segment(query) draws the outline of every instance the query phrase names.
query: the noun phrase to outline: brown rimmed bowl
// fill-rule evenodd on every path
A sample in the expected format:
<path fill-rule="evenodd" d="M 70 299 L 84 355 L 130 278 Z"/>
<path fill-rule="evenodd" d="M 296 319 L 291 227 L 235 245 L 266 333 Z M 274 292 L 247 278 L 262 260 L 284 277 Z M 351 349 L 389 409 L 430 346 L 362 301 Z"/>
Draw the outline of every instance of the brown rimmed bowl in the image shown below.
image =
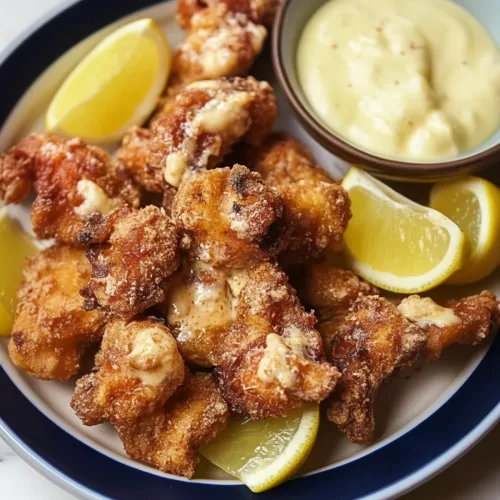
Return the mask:
<path fill-rule="evenodd" d="M 478 148 L 455 157 L 436 162 L 415 162 L 398 160 L 376 155 L 360 148 L 323 125 L 309 105 L 298 81 L 296 73 L 296 58 L 297 46 L 306 23 L 314 13 L 326 0 L 283 0 L 275 22 L 272 39 L 273 63 L 278 80 L 295 114 L 311 136 L 333 154 L 378 176 L 396 180 L 415 182 L 431 182 L 453 178 L 462 175 L 474 173 L 500 163 L 500 130 Z M 455 0 L 455 2 L 467 10 L 478 19 L 494 38 L 500 47 L 500 31 L 497 27 L 500 23 L 500 2 L 496 0 Z"/>

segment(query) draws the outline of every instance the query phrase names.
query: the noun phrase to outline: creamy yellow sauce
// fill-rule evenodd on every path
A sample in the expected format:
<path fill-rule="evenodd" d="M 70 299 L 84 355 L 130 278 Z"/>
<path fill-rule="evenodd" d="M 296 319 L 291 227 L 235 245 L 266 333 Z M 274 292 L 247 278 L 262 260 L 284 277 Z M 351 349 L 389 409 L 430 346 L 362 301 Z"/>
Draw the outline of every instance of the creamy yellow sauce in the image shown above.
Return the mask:
<path fill-rule="evenodd" d="M 406 160 L 427 160 L 450 157 L 479 146 L 500 127 L 500 52 L 488 32 L 466 11 L 448 0 L 331 0 L 321 7 L 308 22 L 298 44 L 297 75 L 305 96 L 313 110 L 326 125 L 352 143 L 372 152 Z"/>

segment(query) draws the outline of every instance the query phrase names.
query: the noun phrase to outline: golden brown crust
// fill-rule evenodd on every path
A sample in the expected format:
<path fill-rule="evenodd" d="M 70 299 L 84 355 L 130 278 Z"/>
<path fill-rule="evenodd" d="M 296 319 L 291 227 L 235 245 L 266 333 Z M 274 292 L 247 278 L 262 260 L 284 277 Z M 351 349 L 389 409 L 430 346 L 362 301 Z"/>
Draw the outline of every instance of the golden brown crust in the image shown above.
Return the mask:
<path fill-rule="evenodd" d="M 35 233 L 41 238 L 55 238 L 58 242 L 79 246 L 78 234 L 85 223 L 86 215 L 78 214 L 78 209 L 85 200 L 77 188 L 79 181 L 84 180 L 91 181 L 104 191 L 114 208 L 126 205 L 139 207 L 139 193 L 125 173 L 114 165 L 105 151 L 95 146 L 89 146 L 79 139 L 65 141 L 58 137 L 33 134 L 27 137 L 0 157 L 0 195 L 6 203 L 18 203 L 24 200 L 28 194 L 32 185 L 37 195 L 32 207 L 32 222 Z"/>
<path fill-rule="evenodd" d="M 249 148 L 245 153 L 245 160 L 250 168 L 260 173 L 266 183 L 276 188 L 304 180 L 330 183 L 334 182 L 325 170 L 315 164 L 311 151 L 304 145 L 287 134 L 281 133 L 273 133 L 268 136 L 259 148 Z"/>
<path fill-rule="evenodd" d="M 258 145 L 271 129 L 277 113 L 275 97 L 269 84 L 247 77 L 197 82 L 188 86 L 176 97 L 175 106 L 172 112 L 156 121 L 154 131 L 148 165 L 158 184 L 164 183 L 177 187 L 183 179 L 195 172 L 218 166 L 225 155 L 229 153 L 233 145 L 241 141 Z"/>
<path fill-rule="evenodd" d="M 280 234 L 274 234 L 273 228 L 278 222 L 282 213 L 282 207 L 279 197 L 263 184 L 259 175 L 240 165 L 236 165 L 232 168 L 215 169 L 193 176 L 182 183 L 174 199 L 171 215 L 191 241 L 190 252 L 193 257 L 206 263 L 217 266 L 224 265 L 234 267 L 245 265 L 252 261 L 267 259 L 269 250 L 274 251 L 280 246 Z"/>
<path fill-rule="evenodd" d="M 127 454 L 130 458 L 143 461 L 160 470 L 189 478 L 193 476 L 199 460 L 197 452 L 198 448 L 212 440 L 226 426 L 229 414 L 227 405 L 220 394 L 211 374 L 205 373 L 191 374 L 187 372 L 185 382 L 167 402 L 163 408 L 127 424 L 116 426 Z"/>
<path fill-rule="evenodd" d="M 336 384 L 339 374 L 335 367 L 325 362 L 321 337 L 314 328 L 316 320 L 312 313 L 306 313 L 289 283 L 286 276 L 275 263 L 262 263 L 244 270 L 239 280 L 243 285 L 235 306 L 235 323 L 220 339 L 217 346 L 217 372 L 224 395 L 234 411 L 250 415 L 254 419 L 284 415 L 287 411 L 298 406 L 305 401 L 320 402 L 328 396 Z"/>
<path fill-rule="evenodd" d="M 153 206 L 149 206 L 142 209 L 133 211 L 126 208 L 107 217 L 91 219 L 80 237 L 90 247 L 87 252 L 87 256 L 93 267 L 92 277 L 88 285 L 81 293 L 87 298 L 85 305 L 88 310 L 101 307 L 125 318 L 130 318 L 161 302 L 165 297 L 160 283 L 177 269 L 179 262 L 179 239 L 178 230 L 164 210 Z"/>
<path fill-rule="evenodd" d="M 306 266 L 301 270 L 300 275 L 294 283 L 297 287 L 297 291 L 300 298 L 308 305 L 314 308 L 320 309 L 329 308 L 342 311 L 346 311 L 357 298 L 360 295 L 378 295 L 378 290 L 372 285 L 360 278 L 350 270 L 338 268 L 334 267 L 326 262 L 316 262 Z"/>
<path fill-rule="evenodd" d="M 82 250 L 61 246 L 55 246 L 43 251 L 26 261 L 23 273 L 25 275 L 18 291 L 18 302 L 9 349 L 10 356 L 15 365 L 36 377 L 49 380 L 67 380 L 77 373 L 80 367 L 80 361 L 86 346 L 99 341 L 106 321 L 105 315 L 99 311 L 87 312 L 83 310 L 83 300 L 78 290 L 87 283 L 91 273 L 91 268 Z"/>
<path fill-rule="evenodd" d="M 308 181 L 304 180 L 284 186 L 278 190 L 283 202 L 284 211 L 283 218 L 283 224 L 288 229 L 289 241 L 282 258 L 283 263 L 289 265 L 323 257 L 326 252 L 337 252 L 343 248 L 343 236 L 351 216 L 349 196 L 340 185 L 322 182 Z"/>
<path fill-rule="evenodd" d="M 336 390 L 329 402 L 328 418 L 337 424 L 350 441 L 359 444 L 367 444 L 373 440 L 375 427 L 373 408 L 376 395 L 381 383 L 398 368 L 411 365 L 425 349 L 427 337 L 420 328 L 406 319 L 395 306 L 385 299 L 377 296 L 364 296 L 355 301 L 343 323 L 332 340 L 331 351 L 331 362 L 343 373 Z"/>
<path fill-rule="evenodd" d="M 161 407 L 183 382 L 185 369 L 183 359 L 178 351 L 176 343 L 169 330 L 158 322 L 152 320 L 134 321 L 130 323 L 115 319 L 107 325 L 100 350 L 96 357 L 96 366 L 93 372 L 83 377 L 77 381 L 75 392 L 70 405 L 85 425 L 95 425 L 107 420 L 115 424 L 120 423 L 124 424 L 141 416 L 149 414 Z"/>
<path fill-rule="evenodd" d="M 281 260 L 286 266 L 324 257 L 325 252 L 336 252 L 343 248 L 343 236 L 351 215 L 349 197 L 342 187 L 333 181 L 323 169 L 315 165 L 311 153 L 303 144 L 284 134 L 274 134 L 269 136 L 260 148 L 249 150 L 246 155 L 250 167 L 261 174 L 265 182 L 282 197 L 284 209 L 283 224 L 287 229 L 289 241 Z"/>

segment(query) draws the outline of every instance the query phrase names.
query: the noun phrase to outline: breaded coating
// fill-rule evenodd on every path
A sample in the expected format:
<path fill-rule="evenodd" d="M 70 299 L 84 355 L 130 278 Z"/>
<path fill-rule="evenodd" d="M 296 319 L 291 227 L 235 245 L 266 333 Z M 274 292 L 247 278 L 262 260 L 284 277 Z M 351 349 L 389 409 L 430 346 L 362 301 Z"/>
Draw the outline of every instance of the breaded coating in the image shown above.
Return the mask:
<path fill-rule="evenodd" d="M 229 153 L 233 145 L 241 141 L 251 144 L 258 145 L 269 132 L 276 117 L 276 100 L 271 87 L 267 82 L 259 82 L 252 77 L 224 79 L 197 82 L 188 86 L 176 97 L 175 106 L 172 112 L 156 122 L 148 162 L 148 167 L 158 186 L 164 183 L 176 187 L 193 173 L 218 166 L 225 155 Z"/>
<path fill-rule="evenodd" d="M 279 187 L 305 180 L 309 181 L 335 183 L 325 170 L 315 164 L 313 156 L 307 147 L 287 134 L 281 133 L 274 133 L 269 135 L 259 148 L 249 148 L 245 153 L 245 160 L 250 168 L 260 173 L 266 183 L 274 187 Z"/>
<path fill-rule="evenodd" d="M 321 337 L 314 327 L 316 320 L 312 313 L 306 313 L 285 275 L 276 264 L 268 262 L 256 265 L 240 272 L 230 283 L 233 293 L 237 298 L 234 311 L 235 321 L 231 328 L 222 335 L 217 345 L 217 372 L 222 390 L 233 411 L 248 415 L 255 420 L 271 416 L 281 416 L 306 401 L 319 403 L 331 393 L 340 375 L 336 368 L 325 361 Z"/>
<path fill-rule="evenodd" d="M 329 349 L 333 338 L 351 306 L 359 296 L 379 295 L 378 289 L 357 276 L 350 270 L 336 268 L 326 262 L 317 262 L 298 267 L 291 279 L 292 283 L 296 288 L 298 296 L 303 303 L 314 309 L 318 322 L 316 326 L 325 343 L 325 350 L 328 360 L 330 355 Z"/>
<path fill-rule="evenodd" d="M 375 427 L 374 410 L 374 403 L 380 384 L 398 368 L 411 365 L 425 349 L 427 340 L 425 333 L 416 325 L 409 321 L 398 311 L 397 307 L 385 299 L 377 296 L 365 296 L 356 300 L 333 339 L 330 347 L 332 364 L 340 370 L 342 376 L 335 392 L 329 402 L 328 411 L 328 418 L 337 424 L 350 441 L 359 444 L 368 444 L 373 440 Z"/>
<path fill-rule="evenodd" d="M 212 8 L 201 10 L 191 18 L 189 30 L 186 38 L 179 46 L 174 55 L 169 86 L 184 85 L 195 81 L 212 79 L 231 76 L 243 76 L 247 74 L 257 56 L 262 50 L 267 34 L 266 28 L 251 21 L 246 15 L 230 12 L 224 4 L 220 3 Z"/>
<path fill-rule="evenodd" d="M 281 0 L 184 0 L 178 0 L 177 21 L 180 26 L 185 29 L 192 29 L 193 16 L 203 12 L 216 10 L 220 6 L 224 6 L 229 13 L 233 15 L 239 14 L 246 17 L 253 23 L 271 27 L 275 16 Z"/>
<path fill-rule="evenodd" d="M 298 295 L 303 302 L 317 310 L 331 309 L 345 312 L 360 295 L 378 295 L 378 289 L 360 278 L 350 270 L 338 268 L 334 267 L 326 262 L 316 262 L 303 267 L 293 283 L 296 286 Z"/>
<path fill-rule="evenodd" d="M 88 216 L 97 213 L 108 213 L 117 208 L 127 205 L 134 207 L 139 207 L 139 193 L 125 173 L 114 165 L 106 152 L 98 147 L 87 145 L 79 139 L 64 140 L 55 136 L 32 134 L 13 147 L 6 153 L 0 156 L 0 197 L 6 203 L 21 203 L 33 188 L 37 195 L 32 207 L 31 217 L 34 231 L 39 238 L 54 238 L 59 242 L 79 246 L 78 235 Z"/>
<path fill-rule="evenodd" d="M 83 299 L 79 294 L 79 289 L 87 283 L 91 273 L 91 268 L 82 250 L 64 246 L 54 246 L 37 254 L 26 261 L 23 273 L 23 280 L 18 291 L 18 301 L 12 333 L 8 348 L 13 363 L 35 377 L 48 380 L 68 380 L 78 372 L 82 355 L 88 345 L 100 341 L 107 317 L 100 311 L 86 312 L 83 308 Z"/>
<path fill-rule="evenodd" d="M 280 199 L 273 191 L 266 187 L 257 173 L 251 172 L 244 166 L 236 165 L 232 168 L 224 168 L 207 171 L 191 177 L 182 183 L 174 199 L 172 207 L 172 217 L 190 239 L 190 254 L 195 258 L 210 265 L 237 267 L 246 266 L 252 261 L 264 260 L 270 257 L 268 252 L 276 252 L 281 243 L 280 233 L 274 230 L 282 214 L 282 205 Z"/>
<path fill-rule="evenodd" d="M 165 294 L 166 298 L 159 308 L 177 341 L 179 349 L 184 359 L 189 363 L 204 367 L 212 367 L 215 363 L 215 349 L 220 337 L 233 322 L 233 304 L 234 298 L 229 283 L 233 273 L 229 270 L 224 268 L 216 268 L 198 261 L 190 261 L 185 259 L 180 270 L 171 277 L 165 284 Z"/>
<path fill-rule="evenodd" d="M 220 394 L 212 375 L 208 373 L 187 374 L 184 383 L 162 408 L 148 415 L 127 423 L 116 426 L 127 454 L 130 458 L 143 461 L 160 470 L 189 478 L 193 476 L 199 460 L 197 452 L 199 447 L 211 441 L 226 426 L 229 415 L 228 407 Z"/>
<path fill-rule="evenodd" d="M 100 351 L 96 356 L 96 365 L 93 371 L 77 381 L 75 392 L 71 401 L 71 406 L 85 425 L 95 425 L 107 420 L 115 424 L 128 422 L 144 415 L 148 415 L 161 407 L 183 382 L 185 373 L 184 363 L 174 339 L 169 330 L 157 321 L 149 320 L 135 321 L 128 323 L 115 318 L 106 326 Z"/>
<path fill-rule="evenodd" d="M 435 361 L 441 356 L 442 350 L 454 343 L 472 345 L 477 345 L 500 326 L 500 306 L 494 294 L 488 291 L 484 291 L 479 295 L 472 296 L 459 300 L 449 301 L 444 308 L 439 306 L 429 298 L 424 298 L 414 295 L 404 299 L 398 307 L 399 311 L 411 321 L 415 321 L 424 331 L 428 338 L 424 358 L 429 361 Z"/>
<path fill-rule="evenodd" d="M 246 155 L 250 168 L 260 173 L 266 183 L 282 197 L 284 209 L 283 222 L 289 234 L 289 241 L 281 260 L 286 266 L 324 257 L 325 252 L 336 252 L 343 248 L 343 236 L 351 215 L 349 197 L 343 188 L 332 180 L 323 169 L 315 165 L 311 153 L 301 143 L 284 134 L 272 134 L 261 147 L 250 151 Z"/>
<path fill-rule="evenodd" d="M 91 219 L 79 237 L 89 246 L 87 256 L 92 266 L 92 277 L 87 285 L 81 292 L 86 299 L 84 308 L 91 310 L 100 307 L 110 311 L 114 314 L 129 319 L 164 300 L 164 293 L 160 284 L 176 270 L 179 264 L 179 238 L 178 229 L 163 210 L 154 206 L 149 206 L 139 210 L 124 209 L 107 217 L 96 217 Z"/>
<path fill-rule="evenodd" d="M 283 225 L 288 228 L 289 236 L 289 241 L 281 260 L 288 265 L 322 257 L 327 252 L 337 252 L 343 248 L 343 237 L 349 220 L 351 216 L 350 201 L 346 191 L 340 185 L 321 182 L 308 181 L 304 180 L 284 186 L 277 191 L 281 196 L 284 210 L 283 217 Z"/>

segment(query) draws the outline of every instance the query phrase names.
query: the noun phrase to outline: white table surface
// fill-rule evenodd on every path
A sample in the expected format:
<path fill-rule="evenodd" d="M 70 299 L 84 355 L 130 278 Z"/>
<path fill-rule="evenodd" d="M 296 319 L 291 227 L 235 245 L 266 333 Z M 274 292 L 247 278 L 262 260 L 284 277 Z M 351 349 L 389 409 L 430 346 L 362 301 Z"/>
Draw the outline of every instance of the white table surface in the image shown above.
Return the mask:
<path fill-rule="evenodd" d="M 487 436 L 487 437 L 464 457 L 444 472 L 426 484 L 404 497 L 404 500 L 472 500 L 500 500 L 500 425 Z M 29 466 L 8 447 L 4 442 L 0 440 L 0 498 L 7 500 L 71 500 L 75 498 L 53 484 Z M 45 13 L 59 4 L 62 0 L 0 0 L 0 52 L 28 26 Z M 500 383 L 497 379 L 491 383 Z"/>

